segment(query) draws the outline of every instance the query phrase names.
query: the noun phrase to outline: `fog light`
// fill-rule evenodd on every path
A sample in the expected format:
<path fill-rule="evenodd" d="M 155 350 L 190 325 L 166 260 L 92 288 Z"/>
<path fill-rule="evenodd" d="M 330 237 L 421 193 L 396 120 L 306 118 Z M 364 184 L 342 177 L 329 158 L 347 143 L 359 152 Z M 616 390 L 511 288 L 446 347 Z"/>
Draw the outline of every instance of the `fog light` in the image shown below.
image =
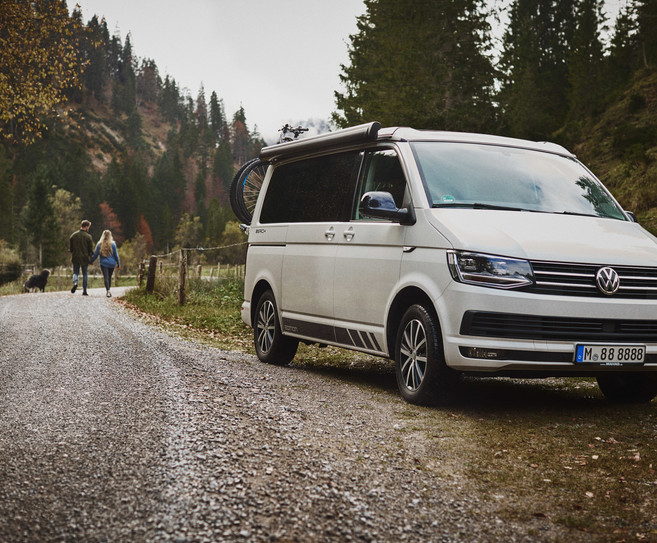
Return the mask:
<path fill-rule="evenodd" d="M 465 347 L 463 355 L 470 358 L 483 359 L 488 359 L 493 360 L 504 359 L 506 354 L 504 350 L 500 350 L 488 349 L 472 347 Z"/>

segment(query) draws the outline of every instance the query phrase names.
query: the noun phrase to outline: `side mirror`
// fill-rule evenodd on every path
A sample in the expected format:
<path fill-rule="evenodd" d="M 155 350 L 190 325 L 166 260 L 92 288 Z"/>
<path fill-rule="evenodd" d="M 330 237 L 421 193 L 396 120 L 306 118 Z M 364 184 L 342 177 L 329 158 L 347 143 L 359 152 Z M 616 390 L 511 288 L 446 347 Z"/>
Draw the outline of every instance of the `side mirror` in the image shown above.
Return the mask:
<path fill-rule="evenodd" d="M 386 192 L 373 191 L 365 193 L 361 199 L 359 207 L 359 212 L 364 216 L 372 218 L 387 219 L 401 224 L 410 225 L 416 222 L 415 214 L 412 206 L 401 209 L 397 208 L 394 199 L 390 193 Z"/>
<path fill-rule="evenodd" d="M 634 213 L 630 211 L 625 211 L 626 215 L 629 217 L 632 222 L 638 223 L 638 221 Z"/>

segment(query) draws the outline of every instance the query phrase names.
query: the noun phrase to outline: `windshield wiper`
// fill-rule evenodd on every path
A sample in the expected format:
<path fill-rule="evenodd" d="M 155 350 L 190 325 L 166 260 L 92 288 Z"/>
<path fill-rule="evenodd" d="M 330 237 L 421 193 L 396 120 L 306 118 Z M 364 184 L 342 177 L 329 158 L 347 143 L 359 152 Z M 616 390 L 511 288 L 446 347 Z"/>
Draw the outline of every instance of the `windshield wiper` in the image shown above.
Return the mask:
<path fill-rule="evenodd" d="M 512 211 L 527 212 L 535 212 L 536 210 L 508 206 L 504 206 L 492 204 L 482 203 L 443 203 L 439 204 L 433 204 L 432 208 L 446 208 L 450 207 L 467 208 L 475 209 L 496 210 Z"/>
<path fill-rule="evenodd" d="M 599 215 L 594 214 L 577 212 L 569 211 L 561 211 L 559 212 L 555 212 L 555 214 L 559 214 L 577 216 L 579 216 L 601 218 L 601 216 Z"/>

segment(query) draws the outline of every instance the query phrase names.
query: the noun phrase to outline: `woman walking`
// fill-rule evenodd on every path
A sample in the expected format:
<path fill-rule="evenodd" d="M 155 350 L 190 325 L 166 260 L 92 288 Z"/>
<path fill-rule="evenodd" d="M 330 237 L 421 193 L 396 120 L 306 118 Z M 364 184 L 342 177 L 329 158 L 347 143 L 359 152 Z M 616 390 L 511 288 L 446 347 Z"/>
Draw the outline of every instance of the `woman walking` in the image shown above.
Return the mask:
<path fill-rule="evenodd" d="M 103 275 L 107 298 L 112 296 L 110 290 L 112 276 L 115 268 L 120 268 L 120 262 L 118 254 L 117 247 L 109 230 L 105 230 L 96 246 L 95 251 L 90 262 L 93 263 L 96 258 L 100 255 L 100 264 Z"/>

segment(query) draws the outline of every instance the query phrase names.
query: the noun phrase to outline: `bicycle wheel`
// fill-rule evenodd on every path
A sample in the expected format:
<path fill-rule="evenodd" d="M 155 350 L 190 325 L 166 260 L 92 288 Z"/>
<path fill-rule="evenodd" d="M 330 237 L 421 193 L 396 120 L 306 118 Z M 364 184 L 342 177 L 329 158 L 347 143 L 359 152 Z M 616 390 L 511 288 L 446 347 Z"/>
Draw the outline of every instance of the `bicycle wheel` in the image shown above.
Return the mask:
<path fill-rule="evenodd" d="M 263 183 L 269 163 L 256 158 L 247 162 L 237 171 L 231 183 L 230 194 L 230 201 L 233 211 L 238 219 L 248 224 L 251 222 L 258 195 Z"/>

